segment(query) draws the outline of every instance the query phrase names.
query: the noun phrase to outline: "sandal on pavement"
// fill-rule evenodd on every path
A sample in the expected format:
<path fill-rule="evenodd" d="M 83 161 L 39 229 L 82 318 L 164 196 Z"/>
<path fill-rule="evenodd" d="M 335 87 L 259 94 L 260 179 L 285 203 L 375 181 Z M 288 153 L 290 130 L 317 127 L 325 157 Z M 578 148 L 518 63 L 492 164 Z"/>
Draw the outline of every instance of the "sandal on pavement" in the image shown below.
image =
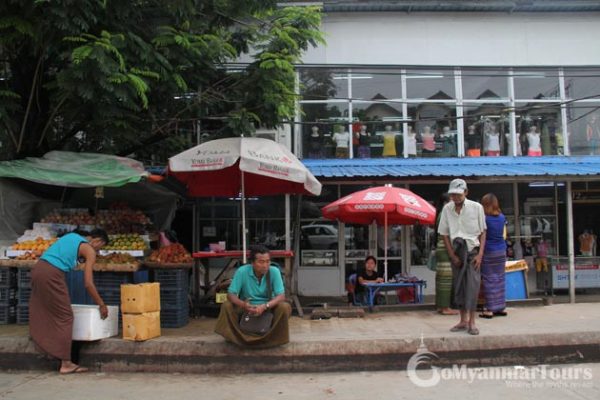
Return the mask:
<path fill-rule="evenodd" d="M 468 329 L 468 333 L 471 335 L 479 335 L 479 331 L 478 328 L 474 327 Z"/>
<path fill-rule="evenodd" d="M 465 325 L 456 325 L 449 330 L 452 332 L 458 332 L 467 330 L 467 326 Z"/>
<path fill-rule="evenodd" d="M 496 316 L 507 316 L 507 312 L 505 311 L 496 311 L 498 312 L 493 312 L 493 315 Z"/>
<path fill-rule="evenodd" d="M 442 315 L 458 315 L 459 313 L 459 311 L 457 310 L 449 309 L 447 310 L 443 310 L 438 312 Z"/>
<path fill-rule="evenodd" d="M 70 370 L 62 372 L 59 373 L 63 375 L 69 374 L 78 373 L 83 373 L 88 372 L 88 368 L 83 367 L 79 366 L 76 366 L 76 367 Z"/>
<path fill-rule="evenodd" d="M 494 314 L 490 313 L 483 313 L 479 314 L 479 316 L 480 318 L 491 319 L 494 317 Z"/>

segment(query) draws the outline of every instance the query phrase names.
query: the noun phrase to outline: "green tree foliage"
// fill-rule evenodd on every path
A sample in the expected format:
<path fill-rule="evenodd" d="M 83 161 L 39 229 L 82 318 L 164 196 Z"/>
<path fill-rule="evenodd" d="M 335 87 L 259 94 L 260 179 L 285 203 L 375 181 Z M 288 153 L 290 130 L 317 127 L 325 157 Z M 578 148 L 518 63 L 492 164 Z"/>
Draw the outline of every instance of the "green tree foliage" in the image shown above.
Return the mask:
<path fill-rule="evenodd" d="M 219 136 L 249 134 L 257 124 L 272 127 L 293 117 L 296 98 L 294 64 L 298 63 L 303 52 L 323 41 L 319 28 L 321 15 L 318 9 L 310 7 L 278 7 L 274 0 L 135 0 L 129 1 L 99 0 L 3 0 L 0 4 L 0 150 L 2 159 L 41 155 L 50 150 L 61 149 L 126 154 L 168 156 L 190 144 L 186 142 L 197 124 Z"/>

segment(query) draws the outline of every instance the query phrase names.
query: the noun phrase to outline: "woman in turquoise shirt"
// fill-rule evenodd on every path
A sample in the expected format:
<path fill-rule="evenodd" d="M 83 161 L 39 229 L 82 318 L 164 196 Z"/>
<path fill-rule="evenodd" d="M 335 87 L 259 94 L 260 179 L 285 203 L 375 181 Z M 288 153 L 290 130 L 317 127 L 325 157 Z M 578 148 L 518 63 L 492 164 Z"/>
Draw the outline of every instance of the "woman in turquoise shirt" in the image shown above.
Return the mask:
<path fill-rule="evenodd" d="M 97 229 L 85 236 L 74 232 L 65 235 L 53 244 L 42 256 L 32 269 L 31 276 L 32 291 L 29 303 L 29 317 L 30 335 L 37 347 L 45 353 L 61 361 L 60 374 L 87 372 L 86 368 L 81 367 L 71 361 L 71 355 L 73 320 L 73 314 L 65 277 L 65 273 L 75 269 L 80 260 L 84 260 L 84 281 L 85 287 L 92 298 L 99 306 L 100 314 L 104 320 L 108 315 L 108 309 L 96 290 L 93 280 L 93 266 L 96 260 L 96 252 L 108 243 L 109 239 L 105 231 Z"/>

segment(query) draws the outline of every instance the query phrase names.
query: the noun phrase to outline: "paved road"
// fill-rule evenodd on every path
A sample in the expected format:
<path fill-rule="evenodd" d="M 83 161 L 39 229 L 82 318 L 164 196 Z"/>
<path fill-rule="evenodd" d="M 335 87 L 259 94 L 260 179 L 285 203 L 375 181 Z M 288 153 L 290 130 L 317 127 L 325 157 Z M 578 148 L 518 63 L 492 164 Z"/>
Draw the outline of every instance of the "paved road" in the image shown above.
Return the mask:
<path fill-rule="evenodd" d="M 545 378 L 541 376 L 543 367 L 532 368 L 508 367 L 507 373 L 515 373 L 512 379 L 495 379 L 494 375 L 503 372 L 489 368 L 474 369 L 462 376 L 458 374 L 452 375 L 451 370 L 439 371 L 440 382 L 430 387 L 418 387 L 405 371 L 308 374 L 187 375 L 179 374 L 113 374 L 95 373 L 65 376 L 54 373 L 0 373 L 0 399 L 33 399 L 62 400 L 68 398 L 92 400 L 105 399 L 149 400 L 170 398 L 179 400 L 192 399 L 246 399 L 305 399 L 309 400 L 330 399 L 394 399 L 437 398 L 447 398 L 449 394 L 454 398 L 467 399 L 505 400 L 509 398 L 554 400 L 575 399 L 600 399 L 600 364 L 580 364 L 576 365 L 547 366 Z M 418 377 L 427 380 L 434 376 L 431 370 L 419 370 Z"/>

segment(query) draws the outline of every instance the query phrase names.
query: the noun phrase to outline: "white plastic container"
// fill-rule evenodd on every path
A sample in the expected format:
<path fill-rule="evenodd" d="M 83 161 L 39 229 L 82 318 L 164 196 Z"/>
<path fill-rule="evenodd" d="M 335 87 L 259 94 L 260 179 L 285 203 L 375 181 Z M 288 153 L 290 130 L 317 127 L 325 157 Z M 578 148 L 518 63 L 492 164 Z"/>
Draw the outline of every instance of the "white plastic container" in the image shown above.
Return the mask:
<path fill-rule="evenodd" d="M 104 320 L 101 319 L 98 305 L 84 305 L 72 304 L 72 308 L 74 316 L 72 339 L 80 341 L 93 341 L 118 335 L 118 321 L 119 313 L 118 306 L 107 306 L 108 310 L 108 317 Z"/>

